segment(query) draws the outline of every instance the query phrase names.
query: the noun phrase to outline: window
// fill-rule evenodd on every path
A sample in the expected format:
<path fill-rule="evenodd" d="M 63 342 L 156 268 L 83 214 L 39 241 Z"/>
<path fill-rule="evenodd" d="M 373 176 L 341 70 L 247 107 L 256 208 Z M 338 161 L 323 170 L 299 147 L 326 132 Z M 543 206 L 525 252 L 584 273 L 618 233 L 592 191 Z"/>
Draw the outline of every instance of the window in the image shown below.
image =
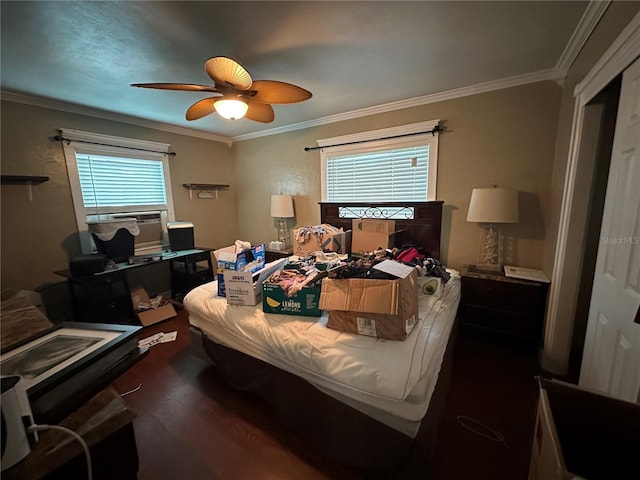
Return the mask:
<path fill-rule="evenodd" d="M 124 217 L 135 217 L 138 221 L 141 233 L 135 238 L 136 252 L 157 250 L 167 244 L 166 223 L 174 220 L 167 155 L 169 145 L 62 129 L 63 144 L 82 249 L 86 253 L 93 251 L 94 247 L 87 225 L 87 221 Z"/>
<path fill-rule="evenodd" d="M 329 201 L 344 201 L 351 202 L 376 200 L 381 202 L 426 200 L 428 191 L 429 144 L 403 148 L 385 149 L 369 152 L 330 156 L 326 160 L 326 196 Z"/>
<path fill-rule="evenodd" d="M 163 166 L 161 161 L 153 160 L 127 158 L 76 153 L 76 160 L 84 208 L 88 211 L 97 214 L 113 211 L 117 212 L 152 208 L 165 209 L 167 204 Z"/>
<path fill-rule="evenodd" d="M 322 200 L 329 202 L 391 202 L 436 200 L 435 188 L 436 184 L 438 134 L 429 132 L 438 124 L 437 120 L 359 134 L 320 140 L 322 168 Z"/>

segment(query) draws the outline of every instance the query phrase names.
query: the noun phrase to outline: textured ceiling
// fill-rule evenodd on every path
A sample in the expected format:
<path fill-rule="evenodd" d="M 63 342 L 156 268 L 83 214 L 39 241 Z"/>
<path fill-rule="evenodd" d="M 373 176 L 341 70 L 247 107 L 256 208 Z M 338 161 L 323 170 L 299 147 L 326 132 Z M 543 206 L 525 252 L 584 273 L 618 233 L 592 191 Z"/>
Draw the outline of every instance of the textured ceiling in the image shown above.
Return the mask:
<path fill-rule="evenodd" d="M 1 85 L 3 92 L 37 96 L 227 137 L 236 137 L 293 125 L 454 89 L 512 77 L 555 69 L 582 17 L 589 2 L 567 1 L 536 2 L 386 1 L 331 2 L 298 1 L 278 2 L 169 2 L 65 2 L 1 1 Z M 275 106 L 275 121 L 265 125 L 249 120 L 227 121 L 214 114 L 193 122 L 185 121 L 185 110 L 206 93 L 140 89 L 131 87 L 130 83 L 165 82 L 212 84 L 202 65 L 212 56 L 229 56 L 243 65 L 255 80 L 279 80 L 302 86 L 313 93 L 313 99 L 297 104 Z"/>

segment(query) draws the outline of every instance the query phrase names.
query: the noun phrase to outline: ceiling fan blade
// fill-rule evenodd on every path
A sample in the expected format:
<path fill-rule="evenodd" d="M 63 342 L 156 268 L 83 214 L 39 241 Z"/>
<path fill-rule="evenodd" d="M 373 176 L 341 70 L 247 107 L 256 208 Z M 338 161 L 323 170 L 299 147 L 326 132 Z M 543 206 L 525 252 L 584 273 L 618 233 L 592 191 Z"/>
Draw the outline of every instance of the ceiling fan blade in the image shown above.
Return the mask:
<path fill-rule="evenodd" d="M 201 100 L 193 104 L 186 112 L 186 119 L 190 121 L 196 120 L 214 112 L 215 112 L 214 103 L 221 97 L 210 97 Z"/>
<path fill-rule="evenodd" d="M 248 105 L 248 109 L 245 117 L 252 120 L 264 123 L 269 123 L 273 121 L 275 116 L 273 109 L 269 104 L 257 103 L 249 100 Z"/>
<path fill-rule="evenodd" d="M 253 80 L 247 71 L 237 62 L 227 57 L 215 57 L 205 61 L 205 71 L 214 81 L 217 86 L 231 86 L 237 89 L 243 90 L 247 90 L 251 87 Z"/>
<path fill-rule="evenodd" d="M 215 87 L 211 86 L 198 85 L 192 84 L 168 83 L 139 83 L 135 84 L 131 84 L 131 86 L 144 88 L 161 89 L 170 90 L 193 91 L 218 92 L 218 91 Z"/>
<path fill-rule="evenodd" d="M 259 80 L 252 83 L 251 89 L 257 92 L 252 98 L 253 101 L 272 104 L 286 104 L 304 101 L 312 97 L 311 92 L 295 85 L 284 82 L 265 80 Z"/>

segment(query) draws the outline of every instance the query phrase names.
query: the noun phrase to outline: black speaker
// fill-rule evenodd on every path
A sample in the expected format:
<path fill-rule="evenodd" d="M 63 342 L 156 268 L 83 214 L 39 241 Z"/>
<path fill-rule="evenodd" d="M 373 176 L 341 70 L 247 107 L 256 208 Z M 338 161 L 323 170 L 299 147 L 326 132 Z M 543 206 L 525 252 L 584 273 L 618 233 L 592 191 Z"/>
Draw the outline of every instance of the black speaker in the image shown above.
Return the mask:
<path fill-rule="evenodd" d="M 169 222 L 167 225 L 168 234 L 171 250 L 176 251 L 194 249 L 194 227 L 192 222 Z"/>
<path fill-rule="evenodd" d="M 98 252 L 97 254 L 90 254 L 71 257 L 69 264 L 69 269 L 71 274 L 76 277 L 86 276 L 104 271 L 105 268 L 108 262 L 107 256 Z"/>

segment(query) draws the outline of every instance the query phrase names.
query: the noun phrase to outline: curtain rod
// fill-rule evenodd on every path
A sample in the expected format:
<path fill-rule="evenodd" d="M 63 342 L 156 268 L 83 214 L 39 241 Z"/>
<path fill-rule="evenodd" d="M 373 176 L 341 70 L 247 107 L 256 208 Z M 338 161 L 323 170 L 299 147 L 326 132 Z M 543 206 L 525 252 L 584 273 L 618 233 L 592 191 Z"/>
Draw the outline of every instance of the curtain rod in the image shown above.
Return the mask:
<path fill-rule="evenodd" d="M 69 143 L 73 141 L 74 142 L 103 146 L 113 147 L 126 149 L 153 153 L 162 154 L 174 157 L 177 154 L 174 152 L 165 152 L 146 149 L 131 147 L 124 147 L 120 145 L 114 145 L 95 142 L 86 141 L 82 140 L 73 140 L 65 138 L 59 135 L 57 135 L 52 138 L 56 141 L 60 141 L 61 142 L 65 141 Z"/>
<path fill-rule="evenodd" d="M 342 143 L 338 144 L 313 147 L 304 147 L 304 151 L 319 150 L 319 149 L 350 145 L 355 144 L 371 142 L 375 141 L 386 140 L 404 137 L 424 134 L 429 133 L 435 136 L 435 133 L 442 132 L 444 129 L 437 124 L 432 130 L 397 135 L 363 140 Z"/>

